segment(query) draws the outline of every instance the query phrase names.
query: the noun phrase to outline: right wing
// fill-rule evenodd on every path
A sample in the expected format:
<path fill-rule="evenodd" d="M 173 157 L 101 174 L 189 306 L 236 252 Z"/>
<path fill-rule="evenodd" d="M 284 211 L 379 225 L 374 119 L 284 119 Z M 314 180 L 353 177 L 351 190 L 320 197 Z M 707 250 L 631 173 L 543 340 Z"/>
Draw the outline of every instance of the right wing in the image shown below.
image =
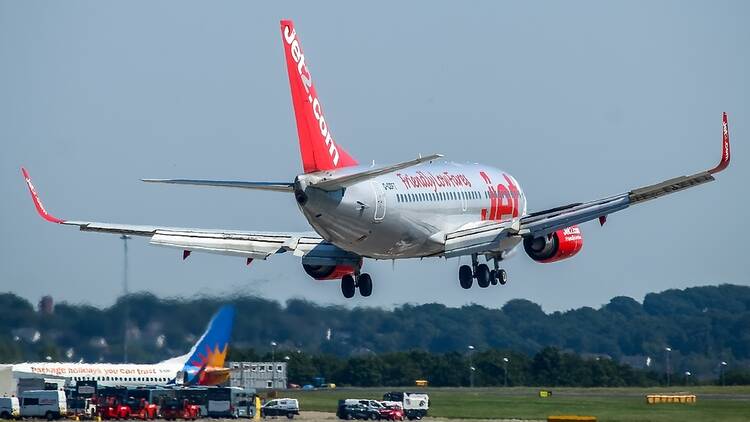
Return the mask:
<path fill-rule="evenodd" d="M 504 250 L 522 237 L 538 237 L 585 222 L 598 219 L 603 226 L 608 215 L 613 213 L 644 202 L 715 180 L 713 175 L 728 167 L 730 160 L 730 148 L 727 115 L 723 113 L 722 154 L 719 164 L 713 168 L 687 176 L 681 176 L 647 186 L 634 189 L 627 192 L 591 201 L 574 203 L 532 213 L 522 217 L 519 221 L 479 221 L 470 223 L 453 232 L 446 233 L 444 256 L 449 257 L 480 253 L 496 253 Z"/>
<path fill-rule="evenodd" d="M 179 228 L 159 226 L 131 225 L 96 222 L 65 220 L 56 217 L 48 213 L 43 205 L 26 169 L 21 169 L 37 211 L 41 217 L 47 221 L 64 225 L 78 226 L 81 231 L 88 231 L 150 237 L 151 244 L 185 250 L 184 258 L 192 251 L 246 257 L 249 261 L 253 259 L 266 259 L 274 253 L 293 252 L 295 256 L 304 257 L 306 263 L 314 265 L 332 265 L 344 263 L 358 263 L 360 258 L 327 242 L 314 232 L 273 232 L 218 230 L 191 228 Z"/>

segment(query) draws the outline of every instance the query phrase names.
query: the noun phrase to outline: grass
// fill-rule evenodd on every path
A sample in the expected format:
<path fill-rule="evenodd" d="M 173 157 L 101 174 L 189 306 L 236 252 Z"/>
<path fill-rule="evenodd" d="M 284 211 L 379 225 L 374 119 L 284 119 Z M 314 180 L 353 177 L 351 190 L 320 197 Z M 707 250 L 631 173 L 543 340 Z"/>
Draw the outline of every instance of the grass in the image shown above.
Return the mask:
<path fill-rule="evenodd" d="M 338 400 L 346 398 L 381 398 L 385 391 L 424 390 L 430 395 L 430 416 L 449 418 L 472 419 L 545 419 L 550 415 L 571 414 L 596 416 L 599 421 L 620 421 L 624 422 L 645 421 L 664 422 L 679 421 L 750 421 L 750 387 L 707 387 L 680 387 L 671 389 L 657 388 L 551 388 L 552 396 L 548 398 L 538 398 L 539 388 L 516 387 L 512 388 L 434 388 L 420 389 L 409 387 L 405 389 L 393 388 L 357 388 L 311 391 L 285 391 L 282 395 L 299 399 L 302 410 L 335 412 Z M 698 396 L 697 404 L 663 404 L 649 405 L 645 403 L 645 393 L 672 393 L 678 391 L 687 391 Z"/>

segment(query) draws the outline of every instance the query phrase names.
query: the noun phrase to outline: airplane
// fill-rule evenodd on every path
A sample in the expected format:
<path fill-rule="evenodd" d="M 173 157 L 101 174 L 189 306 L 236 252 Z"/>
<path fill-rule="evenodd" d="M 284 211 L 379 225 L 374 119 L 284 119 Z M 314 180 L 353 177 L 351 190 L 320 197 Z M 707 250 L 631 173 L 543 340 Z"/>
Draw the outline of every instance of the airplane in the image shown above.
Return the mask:
<path fill-rule="evenodd" d="M 217 311 L 203 334 L 186 354 L 153 364 L 74 363 L 62 362 L 36 362 L 15 364 L 11 365 L 14 378 L 35 377 L 66 378 L 75 383 L 82 381 L 97 381 L 98 386 L 154 386 L 177 385 L 218 385 L 224 383 L 230 377 L 231 369 L 223 367 L 228 349 L 235 311 L 233 306 L 225 305 Z"/>
<path fill-rule="evenodd" d="M 522 246 L 529 257 L 536 262 L 549 263 L 573 257 L 582 249 L 583 239 L 579 224 L 596 219 L 603 226 L 608 215 L 635 205 L 714 180 L 714 175 L 729 166 L 730 152 L 727 114 L 723 113 L 722 154 L 719 164 L 714 168 L 595 200 L 567 204 L 549 209 L 527 212 L 527 199 L 518 181 L 507 172 L 488 165 L 450 162 L 435 154 L 387 166 L 362 166 L 333 137 L 314 86 L 299 36 L 291 20 L 281 20 L 280 25 L 301 156 L 303 172 L 290 181 L 280 182 L 179 179 L 141 179 L 146 182 L 272 191 L 293 194 L 300 210 L 314 232 L 276 232 L 213 230 L 129 225 L 59 219 L 46 212 L 26 170 L 22 171 L 38 213 L 47 221 L 79 227 L 83 231 L 149 236 L 151 244 L 183 250 L 183 260 L 194 251 L 245 257 L 248 265 L 255 259 L 265 260 L 275 254 L 289 252 L 300 258 L 304 271 L 315 280 L 339 280 L 343 297 L 352 298 L 358 290 L 363 297 L 371 296 L 373 287 L 371 275 L 362 271 L 364 258 L 379 260 L 471 256 L 471 265 L 460 265 L 458 277 L 460 286 L 469 290 L 475 281 L 480 288 L 507 283 L 507 273 L 500 264 Z"/>

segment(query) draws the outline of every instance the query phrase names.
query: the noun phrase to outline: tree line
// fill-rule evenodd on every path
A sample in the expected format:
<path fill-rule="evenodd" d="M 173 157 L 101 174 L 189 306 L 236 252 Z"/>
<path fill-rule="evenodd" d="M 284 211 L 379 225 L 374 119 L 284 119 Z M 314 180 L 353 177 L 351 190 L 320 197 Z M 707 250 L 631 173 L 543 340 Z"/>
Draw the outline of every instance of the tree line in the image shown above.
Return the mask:
<path fill-rule="evenodd" d="M 658 386 L 686 386 L 702 384 L 750 385 L 750 371 L 736 368 L 728 370 L 717 377 L 701 380 L 674 374 L 667 380 L 666 374 L 652 369 L 639 370 L 607 358 L 597 357 L 583 357 L 577 354 L 564 352 L 552 347 L 547 347 L 531 356 L 516 352 L 494 349 L 469 351 L 465 353 L 451 352 L 440 354 L 417 350 L 347 357 L 341 357 L 329 354 L 309 354 L 296 350 L 278 350 L 272 356 L 278 361 L 287 361 L 288 382 L 299 385 L 313 384 L 316 377 L 323 377 L 325 382 L 345 386 L 372 387 L 414 385 L 416 380 L 427 380 L 431 386 L 444 387 L 474 386 L 478 387 L 495 386 L 599 387 Z M 234 361 L 271 361 L 272 353 L 258 353 L 252 349 L 233 349 L 227 358 Z"/>
<path fill-rule="evenodd" d="M 269 351 L 272 340 L 285 350 L 301 350 L 304 354 L 362 359 L 375 355 L 382 359 L 402 353 L 428 353 L 440 362 L 466 355 L 468 344 L 480 351 L 503 350 L 532 358 L 549 346 L 568 354 L 627 364 L 636 369 L 665 373 L 668 357 L 671 371 L 677 379 L 686 371 L 696 378 L 716 379 L 721 371 L 750 366 L 750 286 L 718 285 L 647 294 L 642 303 L 628 297 L 616 297 L 597 309 L 584 307 L 563 312 L 545 313 L 539 305 L 524 299 L 512 299 L 499 309 L 473 305 L 453 308 L 438 304 L 402 305 L 391 310 L 363 307 L 321 306 L 299 299 L 289 300 L 284 304 L 252 296 L 204 297 L 165 299 L 146 293 L 134 294 L 119 298 L 114 305 L 104 308 L 83 304 L 59 303 L 51 313 L 41 312 L 30 302 L 11 293 L 0 294 L 0 363 L 50 359 L 55 361 L 118 362 L 123 359 L 123 336 L 127 330 L 130 362 L 153 362 L 185 353 L 205 328 L 213 313 L 223 304 L 232 303 L 237 309 L 231 349 Z M 477 371 L 477 378 L 492 370 Z"/>

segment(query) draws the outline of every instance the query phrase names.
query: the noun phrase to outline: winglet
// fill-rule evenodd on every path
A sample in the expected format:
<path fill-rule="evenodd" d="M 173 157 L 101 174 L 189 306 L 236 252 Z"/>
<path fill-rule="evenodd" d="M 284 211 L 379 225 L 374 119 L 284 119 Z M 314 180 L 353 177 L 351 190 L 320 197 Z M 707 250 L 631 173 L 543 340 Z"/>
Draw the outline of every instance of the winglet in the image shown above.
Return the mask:
<path fill-rule="evenodd" d="M 42 203 L 26 169 L 22 167 L 21 169 L 26 183 L 29 189 L 33 201 L 37 211 L 42 218 L 50 222 L 61 224 L 65 221 L 53 216 L 47 212 Z"/>
<path fill-rule="evenodd" d="M 719 172 L 727 168 L 730 162 L 730 149 L 729 134 L 727 114 L 726 112 L 723 113 L 722 154 L 721 159 L 719 164 L 714 168 L 708 171 L 711 175 Z"/>

